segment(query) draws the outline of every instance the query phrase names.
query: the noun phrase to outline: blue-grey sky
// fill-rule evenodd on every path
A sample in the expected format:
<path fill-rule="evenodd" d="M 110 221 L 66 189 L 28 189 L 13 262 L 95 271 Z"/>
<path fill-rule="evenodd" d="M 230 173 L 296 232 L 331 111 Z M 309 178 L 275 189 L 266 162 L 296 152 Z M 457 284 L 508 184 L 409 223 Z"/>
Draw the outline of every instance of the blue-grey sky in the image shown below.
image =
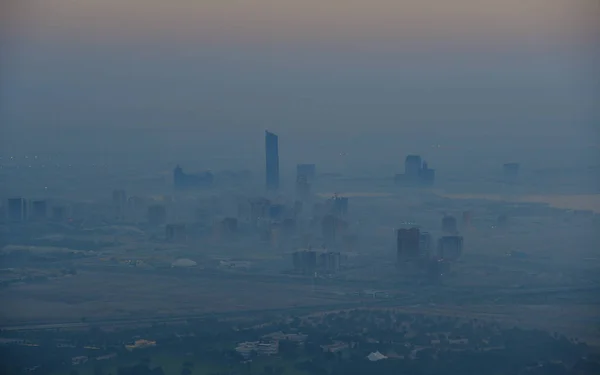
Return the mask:
<path fill-rule="evenodd" d="M 125 148 L 132 136 L 146 152 L 154 148 L 207 150 L 228 148 L 249 151 L 261 142 L 262 129 L 268 128 L 297 143 L 289 146 L 301 149 L 342 139 L 348 144 L 372 145 L 378 138 L 391 150 L 397 142 L 463 140 L 467 146 L 473 139 L 498 147 L 498 142 L 522 141 L 542 147 L 596 143 L 598 119 L 594 112 L 596 97 L 593 60 L 596 37 L 593 1 L 541 0 L 499 2 L 460 0 L 446 2 L 356 1 L 210 1 L 98 0 L 82 2 L 63 0 L 37 0 L 11 7 L 3 45 L 0 111 L 5 149 L 35 148 L 56 149 Z"/>

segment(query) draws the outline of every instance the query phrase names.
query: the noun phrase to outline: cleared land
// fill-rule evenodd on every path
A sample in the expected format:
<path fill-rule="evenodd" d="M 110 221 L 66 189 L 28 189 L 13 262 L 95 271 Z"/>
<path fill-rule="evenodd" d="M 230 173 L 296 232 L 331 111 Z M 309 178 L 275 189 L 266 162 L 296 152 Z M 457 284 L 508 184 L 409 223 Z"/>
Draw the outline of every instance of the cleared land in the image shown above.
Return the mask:
<path fill-rule="evenodd" d="M 82 318 L 162 316 L 258 309 L 292 308 L 296 306 L 328 304 L 335 302 L 334 296 L 329 297 L 312 292 L 312 285 L 265 283 L 240 279 L 229 280 L 222 278 L 213 280 L 209 278 L 184 277 L 151 274 L 125 273 L 80 272 L 77 276 L 59 279 L 39 284 L 27 284 L 11 286 L 0 291 L 0 299 L 6 307 L 0 313 L 0 324 L 5 325 L 30 321 L 76 321 Z"/>

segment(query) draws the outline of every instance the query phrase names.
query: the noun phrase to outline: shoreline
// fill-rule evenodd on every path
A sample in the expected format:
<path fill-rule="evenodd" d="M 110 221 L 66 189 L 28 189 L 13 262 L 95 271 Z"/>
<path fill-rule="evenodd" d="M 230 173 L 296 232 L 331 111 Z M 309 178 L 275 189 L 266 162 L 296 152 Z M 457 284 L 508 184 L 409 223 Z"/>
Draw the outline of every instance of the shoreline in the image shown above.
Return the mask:
<path fill-rule="evenodd" d="M 452 194 L 439 191 L 434 194 L 445 198 L 456 199 L 479 199 L 495 201 L 499 201 L 521 203 L 536 203 L 547 204 L 552 207 L 561 209 L 574 210 L 585 210 L 592 211 L 597 214 L 600 213 L 600 194 L 563 195 L 559 195 L 551 194 L 515 196 L 509 196 L 498 194 Z"/>

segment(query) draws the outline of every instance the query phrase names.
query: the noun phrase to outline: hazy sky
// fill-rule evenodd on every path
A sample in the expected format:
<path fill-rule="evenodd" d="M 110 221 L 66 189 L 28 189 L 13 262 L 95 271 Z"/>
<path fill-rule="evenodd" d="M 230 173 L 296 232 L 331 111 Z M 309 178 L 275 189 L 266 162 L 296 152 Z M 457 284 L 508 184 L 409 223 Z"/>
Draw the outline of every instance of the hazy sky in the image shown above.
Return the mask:
<path fill-rule="evenodd" d="M 248 136 L 259 145 L 264 127 L 288 137 L 329 139 L 346 138 L 361 141 L 383 135 L 392 148 L 392 139 L 482 137 L 490 142 L 526 136 L 541 143 L 591 142 L 596 135 L 594 59 L 597 55 L 597 0 L 457 0 L 439 1 L 363 0 L 31 0 L 14 2 L 4 13 L 2 76 L 0 111 L 5 139 L 13 149 L 22 144 L 51 148 L 63 143 L 93 146 L 109 140 L 115 148 L 114 129 L 132 130 L 141 143 L 156 146 L 168 142 L 173 147 L 195 144 L 220 145 L 235 131 L 241 135 L 232 141 L 248 148 Z M 35 136 L 31 129 L 47 129 L 51 133 L 71 129 L 57 137 Z M 164 130 L 175 129 L 170 136 Z"/>

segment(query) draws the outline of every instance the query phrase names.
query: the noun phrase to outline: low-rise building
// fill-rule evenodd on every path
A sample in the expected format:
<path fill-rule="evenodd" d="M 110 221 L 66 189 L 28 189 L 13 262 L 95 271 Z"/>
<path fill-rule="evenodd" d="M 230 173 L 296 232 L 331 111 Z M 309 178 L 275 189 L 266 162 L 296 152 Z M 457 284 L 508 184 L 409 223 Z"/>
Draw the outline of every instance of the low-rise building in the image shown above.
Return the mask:
<path fill-rule="evenodd" d="M 278 354 L 279 350 L 279 342 L 276 340 L 260 340 L 262 341 L 246 342 L 239 343 L 235 349 L 235 351 L 241 355 L 246 359 L 250 358 L 254 352 L 255 354 L 261 356 L 267 356 L 274 355 Z"/>
<path fill-rule="evenodd" d="M 130 351 L 131 351 L 135 349 L 142 349 L 156 346 L 156 341 L 155 341 L 140 339 L 141 340 L 136 340 L 133 344 L 125 345 L 125 348 Z"/>
<path fill-rule="evenodd" d="M 349 344 L 345 342 L 337 341 L 332 344 L 328 345 L 322 345 L 321 347 L 324 352 L 328 352 L 333 353 L 339 352 L 345 350 L 349 348 Z"/>
<path fill-rule="evenodd" d="M 87 362 L 88 361 L 88 357 L 86 356 L 78 356 L 72 358 L 72 366 L 81 365 Z"/>

